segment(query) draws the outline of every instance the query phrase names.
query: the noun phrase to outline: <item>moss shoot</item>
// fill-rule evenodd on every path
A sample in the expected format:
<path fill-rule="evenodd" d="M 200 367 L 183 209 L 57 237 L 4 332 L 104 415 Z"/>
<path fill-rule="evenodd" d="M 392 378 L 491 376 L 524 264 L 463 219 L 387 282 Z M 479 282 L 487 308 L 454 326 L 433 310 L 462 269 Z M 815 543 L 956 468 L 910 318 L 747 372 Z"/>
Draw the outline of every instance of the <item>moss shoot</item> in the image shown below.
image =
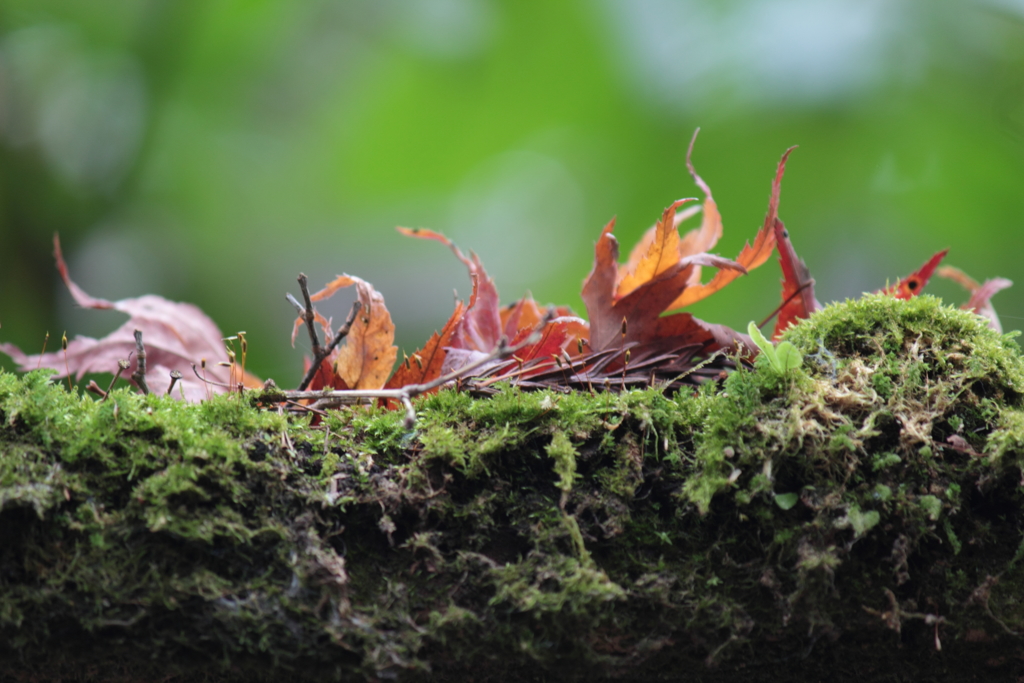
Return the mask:
<path fill-rule="evenodd" d="M 1024 361 L 1016 344 L 975 317 L 923 296 L 907 302 L 870 296 L 827 308 L 785 334 L 804 358 L 802 366 L 781 373 L 761 362 L 695 394 L 664 395 L 657 388 L 620 394 L 523 392 L 510 385 L 488 400 L 448 391 L 418 401 L 416 432 L 404 431 L 401 414 L 374 409 L 334 412 L 320 425 L 258 409 L 237 394 L 194 405 L 118 390 L 103 402 L 69 393 L 44 372 L 0 376 L 0 680 L 582 680 L 603 677 L 712 681 L 863 680 L 975 680 L 1004 676 L 1024 657 L 1024 508 L 1021 497 L 1024 450 Z"/>

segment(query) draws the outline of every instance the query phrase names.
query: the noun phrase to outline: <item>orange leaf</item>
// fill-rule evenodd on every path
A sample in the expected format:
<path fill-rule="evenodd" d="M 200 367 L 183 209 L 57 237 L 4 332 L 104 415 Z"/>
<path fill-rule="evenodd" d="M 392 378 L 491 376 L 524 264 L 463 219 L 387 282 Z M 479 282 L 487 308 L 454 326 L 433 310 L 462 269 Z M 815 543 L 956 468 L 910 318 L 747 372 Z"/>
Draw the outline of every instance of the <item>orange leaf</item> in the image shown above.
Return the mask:
<path fill-rule="evenodd" d="M 368 283 L 360 278 L 342 274 L 310 297 L 314 302 L 328 298 L 340 289 L 355 285 L 358 299 L 362 306 L 347 336 L 340 347 L 332 356 L 335 374 L 351 389 L 381 389 L 390 375 L 397 356 L 397 347 L 393 346 L 394 334 L 394 325 L 384 303 L 383 296 Z"/>
<path fill-rule="evenodd" d="M 694 145 L 699 129 L 695 131 L 688 148 L 686 160 L 687 167 L 696 185 L 706 194 L 702 207 L 692 207 L 674 214 L 673 231 L 677 231 L 682 222 L 703 210 L 703 217 L 701 227 L 690 231 L 680 239 L 669 236 L 676 244 L 676 249 L 680 258 L 710 251 L 722 236 L 723 229 L 721 217 L 709 187 L 696 172 L 691 160 Z M 616 293 L 620 298 L 634 289 L 637 283 L 627 283 L 629 276 L 624 273 L 633 273 L 637 271 L 641 263 L 655 247 L 655 242 L 661 238 L 659 230 L 664 222 L 664 214 L 662 220 L 647 231 L 631 252 L 626 265 L 620 269 L 620 282 Z M 691 276 L 690 285 L 700 285 L 701 268 L 696 266 Z M 674 207 L 688 200 L 679 200 Z"/>
<path fill-rule="evenodd" d="M 756 235 L 753 245 L 747 243 L 735 260 L 744 270 L 719 270 L 708 284 L 697 284 L 686 289 L 668 308 L 673 309 L 685 307 L 703 299 L 720 290 L 741 275 L 764 264 L 772 254 L 776 243 L 774 225 L 777 218 L 782 179 L 787 159 L 795 147 L 791 147 L 783 155 L 778 165 L 776 176 L 773 182 L 768 211 L 763 226 Z"/>
<path fill-rule="evenodd" d="M 451 345 L 452 338 L 463 317 L 465 310 L 464 304 L 460 301 L 456 303 L 454 312 L 440 332 L 435 332 L 422 348 L 400 364 L 398 369 L 384 387 L 390 389 L 399 388 L 407 385 L 427 383 L 441 376 L 446 353 L 445 349 Z"/>
<path fill-rule="evenodd" d="M 527 295 L 515 303 L 500 309 L 500 320 L 504 335 L 508 340 L 513 340 L 521 329 L 532 329 L 537 326 L 544 314 L 531 296 Z"/>
<path fill-rule="evenodd" d="M 647 246 L 642 256 L 634 262 L 635 249 L 627 265 L 618 271 L 617 277 L 619 281 L 616 290 L 616 297 L 621 297 L 633 291 L 639 286 L 660 276 L 677 263 L 680 255 L 680 239 L 677 231 L 675 218 L 678 207 L 687 202 L 696 200 L 690 198 L 678 200 L 664 210 L 661 218 L 652 230 L 655 235 L 647 242 Z"/>

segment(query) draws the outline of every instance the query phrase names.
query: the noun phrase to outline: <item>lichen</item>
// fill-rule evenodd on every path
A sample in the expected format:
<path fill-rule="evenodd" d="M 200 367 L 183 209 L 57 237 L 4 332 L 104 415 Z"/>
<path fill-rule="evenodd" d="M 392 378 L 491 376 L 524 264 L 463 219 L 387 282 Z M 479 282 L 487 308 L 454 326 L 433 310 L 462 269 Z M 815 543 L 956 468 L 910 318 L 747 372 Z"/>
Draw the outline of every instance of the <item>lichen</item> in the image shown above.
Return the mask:
<path fill-rule="evenodd" d="M 835 676 L 831 658 L 857 656 L 857 679 L 953 671 L 932 655 L 938 642 L 970 676 L 987 666 L 995 676 L 1024 651 L 1016 634 L 1024 630 L 1021 480 L 1024 454 L 1024 359 L 1011 339 L 988 330 L 983 320 L 924 296 L 907 302 L 872 296 L 828 308 L 787 331 L 804 364 L 781 372 L 757 363 L 693 394 L 664 395 L 657 387 L 619 394 L 524 392 L 509 384 L 487 400 L 448 390 L 417 401 L 417 430 L 407 433 L 398 413 L 375 408 L 333 412 L 320 424 L 259 409 L 235 394 L 194 405 L 117 390 L 104 403 L 69 393 L 43 372 L 0 378 L 0 670 L 21 678 L 300 680 L 370 679 L 531 680 L 544 676 L 580 680 L 604 674 L 676 679 L 681 671 L 697 671 L 701 680 L 751 680 L 754 661 L 761 681 Z"/>

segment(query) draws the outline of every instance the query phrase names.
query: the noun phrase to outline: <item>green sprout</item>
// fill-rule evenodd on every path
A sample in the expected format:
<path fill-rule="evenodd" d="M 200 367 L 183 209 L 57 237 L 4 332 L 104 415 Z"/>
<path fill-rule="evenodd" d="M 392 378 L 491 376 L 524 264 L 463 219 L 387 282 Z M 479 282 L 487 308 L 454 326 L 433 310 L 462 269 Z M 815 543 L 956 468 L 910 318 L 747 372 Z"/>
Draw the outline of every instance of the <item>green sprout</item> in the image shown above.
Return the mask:
<path fill-rule="evenodd" d="M 748 334 L 764 356 L 768 359 L 771 368 L 780 375 L 784 375 L 788 372 L 801 366 L 803 358 L 801 354 L 793 344 L 787 341 L 781 342 L 777 345 L 773 345 L 762 333 L 754 321 L 748 324 Z"/>

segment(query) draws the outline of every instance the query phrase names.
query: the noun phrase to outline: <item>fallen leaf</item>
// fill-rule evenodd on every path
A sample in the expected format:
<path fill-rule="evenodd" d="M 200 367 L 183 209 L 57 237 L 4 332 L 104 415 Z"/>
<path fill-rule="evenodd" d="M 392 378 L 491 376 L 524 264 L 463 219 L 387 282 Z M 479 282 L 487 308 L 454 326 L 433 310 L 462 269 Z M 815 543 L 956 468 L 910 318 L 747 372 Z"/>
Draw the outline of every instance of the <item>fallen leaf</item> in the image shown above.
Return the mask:
<path fill-rule="evenodd" d="M 613 347 L 621 347 L 630 342 L 647 343 L 659 337 L 669 318 L 660 318 L 661 313 L 669 308 L 672 301 L 689 286 L 689 279 L 695 266 L 706 265 L 722 268 L 742 268 L 731 261 L 709 254 L 698 254 L 679 259 L 658 277 L 644 283 L 620 299 L 615 296 L 617 276 L 618 243 L 611 231 L 614 226 L 614 219 L 603 230 L 596 246 L 594 266 L 584 283 L 582 297 L 586 306 L 590 324 L 590 344 L 592 351 L 601 351 Z M 688 324 L 687 328 L 697 329 Z"/>
<path fill-rule="evenodd" d="M 707 252 L 715 246 L 722 235 L 723 229 L 721 217 L 708 185 L 696 172 L 692 162 L 692 153 L 699 129 L 693 135 L 686 156 L 686 165 L 696 185 L 703 191 L 705 198 L 702 206 L 689 208 L 683 211 L 673 213 L 673 228 L 677 231 L 681 223 L 699 212 L 703 214 L 701 227 L 690 231 L 680 239 L 676 238 L 676 249 L 680 258 L 700 253 Z M 624 274 L 635 271 L 659 236 L 660 222 L 647 231 L 632 250 L 625 266 L 620 271 L 620 280 L 626 279 Z M 700 266 L 696 266 L 691 275 L 689 286 L 700 285 L 701 271 Z M 636 286 L 625 287 L 621 281 L 617 291 L 618 296 L 624 296 Z M 674 207 L 689 200 L 679 200 Z"/>
<path fill-rule="evenodd" d="M 957 282 L 971 293 L 970 299 L 960 309 L 971 311 L 988 319 L 989 327 L 1001 333 L 1002 327 L 998 316 L 990 300 L 993 295 L 1002 290 L 1012 286 L 1012 282 L 1004 278 L 996 278 L 987 280 L 984 284 L 980 284 L 962 271 L 952 266 L 945 266 L 936 270 L 937 275 Z"/>
<path fill-rule="evenodd" d="M 780 266 L 783 272 L 782 289 L 782 304 L 779 310 L 773 338 L 777 340 L 786 329 L 800 319 L 805 319 L 822 307 L 814 295 L 814 281 L 805 263 L 797 256 L 790 239 L 789 234 L 781 220 L 776 218 L 774 228 L 779 255 Z"/>
<path fill-rule="evenodd" d="M 635 290 L 640 286 L 657 278 L 676 265 L 680 258 L 680 240 L 675 219 L 678 207 L 695 199 L 688 198 L 678 200 L 665 209 L 660 219 L 652 229 L 654 233 L 653 239 L 646 240 L 646 248 L 639 258 L 631 257 L 625 266 L 618 269 L 616 278 L 618 282 L 615 295 L 619 299 Z"/>
<path fill-rule="evenodd" d="M 455 310 L 440 332 L 435 332 L 422 348 L 404 360 L 384 387 L 389 389 L 398 388 L 412 384 L 421 384 L 429 382 L 441 376 L 446 354 L 446 348 L 450 347 L 454 334 L 463 317 L 465 309 L 464 305 L 461 301 L 456 303 Z"/>
<path fill-rule="evenodd" d="M 907 300 L 919 294 L 927 284 L 936 268 L 950 250 L 946 249 L 935 254 L 919 269 L 910 275 L 901 279 L 895 284 L 882 289 L 878 293 L 890 295 L 902 300 Z"/>
<path fill-rule="evenodd" d="M 175 370 L 181 373 L 180 388 L 173 392 L 176 397 L 183 391 L 187 400 L 198 401 L 213 393 L 223 393 L 229 388 L 205 383 L 193 373 L 193 365 L 199 368 L 205 358 L 206 366 L 202 372 L 208 380 L 233 387 L 241 380 L 248 387 L 260 387 L 262 382 L 247 372 L 244 377 L 237 366 L 226 367 L 220 364 L 230 362 L 222 332 L 196 305 L 175 302 L 153 295 L 111 301 L 90 296 L 71 279 L 61 251 L 59 237 L 54 235 L 54 253 L 58 271 L 76 302 L 84 308 L 117 310 L 129 316 L 129 320 L 102 339 L 77 336 L 67 344 L 67 350 L 28 356 L 13 344 L 0 344 L 0 350 L 15 360 L 22 372 L 44 367 L 57 369 L 57 378 L 73 374 L 78 381 L 87 373 L 115 374 L 120 360 L 131 359 L 131 366 L 121 374 L 125 379 L 136 370 L 134 330 L 142 331 L 147 357 L 147 382 L 154 393 L 164 394 L 170 384 L 170 372 Z"/>
<path fill-rule="evenodd" d="M 735 261 L 741 268 L 719 270 L 707 284 L 696 283 L 688 288 L 670 305 L 670 309 L 682 308 L 697 302 L 720 290 L 741 275 L 764 264 L 774 251 L 776 243 L 775 230 L 775 221 L 778 216 L 778 209 L 781 190 L 781 183 L 788 157 L 795 147 L 790 147 L 781 157 L 772 186 L 768 211 L 763 225 L 755 237 L 753 245 L 746 243 Z"/>
<path fill-rule="evenodd" d="M 493 281 L 486 273 L 478 256 L 472 253 L 468 259 L 453 242 L 443 235 L 434 231 L 420 228 L 414 229 L 399 227 L 397 231 L 409 236 L 437 241 L 447 246 L 468 269 L 473 283 L 469 304 L 452 338 L 452 347 L 488 353 L 496 347 L 502 335 L 502 325 L 500 315 L 500 302 L 497 290 Z"/>
<path fill-rule="evenodd" d="M 382 389 L 391 373 L 397 356 L 397 347 L 393 345 L 395 328 L 381 294 L 369 283 L 357 277 L 344 274 L 338 276 L 321 290 L 311 295 L 310 299 L 315 302 L 327 299 L 340 289 L 355 285 L 361 308 L 348 334 L 337 349 L 328 357 L 338 378 L 350 389 Z M 299 317 L 294 325 L 305 324 Z"/>

